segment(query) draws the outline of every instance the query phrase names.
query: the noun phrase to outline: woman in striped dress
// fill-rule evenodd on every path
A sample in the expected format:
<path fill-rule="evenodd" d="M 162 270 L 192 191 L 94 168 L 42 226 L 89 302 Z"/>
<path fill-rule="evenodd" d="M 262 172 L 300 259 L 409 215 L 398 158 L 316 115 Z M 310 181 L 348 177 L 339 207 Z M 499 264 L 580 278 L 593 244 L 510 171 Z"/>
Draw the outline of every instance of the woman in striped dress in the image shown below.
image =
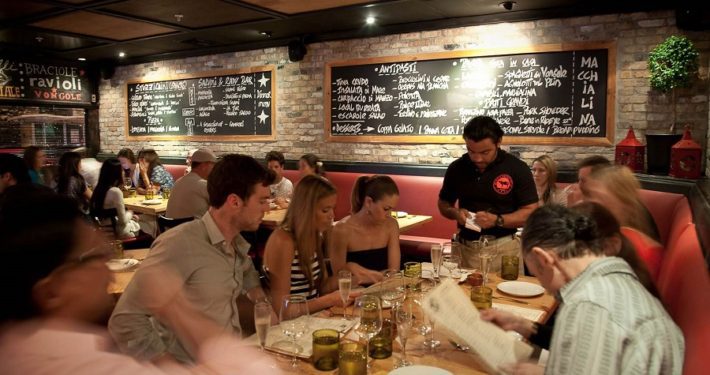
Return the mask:
<path fill-rule="evenodd" d="M 296 186 L 291 203 L 281 226 L 272 233 L 267 242 L 264 255 L 264 269 L 269 282 L 271 300 L 276 307 L 286 295 L 301 294 L 308 298 L 309 313 L 342 304 L 337 288 L 337 278 L 329 279 L 325 270 L 324 259 L 325 234 L 332 226 L 336 196 L 336 188 L 323 177 L 309 175 L 303 178 Z"/>

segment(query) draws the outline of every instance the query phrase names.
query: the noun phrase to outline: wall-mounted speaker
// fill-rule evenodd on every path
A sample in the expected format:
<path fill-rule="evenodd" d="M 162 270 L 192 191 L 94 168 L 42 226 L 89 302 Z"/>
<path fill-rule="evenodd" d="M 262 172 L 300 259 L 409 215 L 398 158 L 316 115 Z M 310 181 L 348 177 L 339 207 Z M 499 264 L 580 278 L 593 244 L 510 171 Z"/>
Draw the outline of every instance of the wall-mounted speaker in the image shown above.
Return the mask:
<path fill-rule="evenodd" d="M 295 62 L 303 60 L 303 59 L 307 52 L 306 46 L 302 40 L 292 40 L 288 45 L 288 52 L 290 61 Z"/>

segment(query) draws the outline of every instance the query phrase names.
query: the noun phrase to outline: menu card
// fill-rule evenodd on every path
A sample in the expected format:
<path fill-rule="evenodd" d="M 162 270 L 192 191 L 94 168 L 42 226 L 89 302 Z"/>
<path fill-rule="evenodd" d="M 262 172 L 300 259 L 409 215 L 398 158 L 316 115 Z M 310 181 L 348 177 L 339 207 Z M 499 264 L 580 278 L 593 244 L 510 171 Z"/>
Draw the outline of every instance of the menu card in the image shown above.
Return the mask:
<path fill-rule="evenodd" d="M 424 312 L 436 323 L 437 327 L 442 327 L 457 342 L 468 345 L 471 349 L 481 360 L 481 364 L 491 373 L 502 373 L 499 369 L 501 365 L 514 363 L 530 358 L 534 348 L 508 334 L 493 323 L 481 320 L 477 309 L 472 305 L 464 291 L 454 282 L 450 279 L 446 279 L 427 294 L 422 305 Z"/>

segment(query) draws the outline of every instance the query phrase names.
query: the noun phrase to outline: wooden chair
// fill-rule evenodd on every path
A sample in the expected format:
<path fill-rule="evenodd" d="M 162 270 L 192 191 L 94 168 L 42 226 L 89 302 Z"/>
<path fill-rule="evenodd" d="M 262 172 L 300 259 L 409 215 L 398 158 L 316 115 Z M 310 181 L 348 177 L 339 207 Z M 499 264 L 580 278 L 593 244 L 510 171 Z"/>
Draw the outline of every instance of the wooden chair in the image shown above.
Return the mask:
<path fill-rule="evenodd" d="M 117 231 L 117 225 L 118 219 L 116 209 L 109 209 L 93 210 L 91 213 L 92 220 L 96 228 L 103 233 L 110 239 L 120 239 L 123 243 L 124 249 L 136 249 L 150 247 L 153 240 L 153 237 L 146 233 L 140 232 L 135 237 L 123 238 L 119 238 Z"/>
<path fill-rule="evenodd" d="M 157 220 L 158 225 L 160 233 L 163 233 L 169 229 L 184 223 L 194 220 L 194 217 L 178 218 L 169 218 L 163 215 L 158 215 Z"/>

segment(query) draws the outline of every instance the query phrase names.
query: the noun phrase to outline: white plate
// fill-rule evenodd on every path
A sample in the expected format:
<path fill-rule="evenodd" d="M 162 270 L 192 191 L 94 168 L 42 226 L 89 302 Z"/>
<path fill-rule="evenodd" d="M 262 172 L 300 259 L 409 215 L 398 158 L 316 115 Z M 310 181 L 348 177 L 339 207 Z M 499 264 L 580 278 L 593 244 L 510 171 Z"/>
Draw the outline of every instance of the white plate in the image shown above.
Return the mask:
<path fill-rule="evenodd" d="M 147 200 L 143 200 L 141 203 L 145 205 L 158 205 L 162 203 L 162 199 L 155 198 L 157 199 Z"/>
<path fill-rule="evenodd" d="M 453 375 L 453 373 L 443 369 L 436 367 L 420 365 L 413 365 L 399 368 L 392 371 L 387 374 L 392 375 Z"/>
<path fill-rule="evenodd" d="M 393 213 L 396 218 L 402 218 L 407 217 L 408 213 L 403 211 L 397 211 Z"/>
<path fill-rule="evenodd" d="M 114 272 L 120 272 L 127 271 L 136 266 L 140 262 L 135 259 L 126 258 L 128 259 L 115 259 L 109 260 L 106 264 L 109 269 Z"/>
<path fill-rule="evenodd" d="M 538 285 L 526 282 L 520 281 L 507 281 L 501 283 L 497 285 L 497 289 L 507 294 L 520 297 L 531 297 L 539 295 L 545 292 L 544 288 Z"/>

